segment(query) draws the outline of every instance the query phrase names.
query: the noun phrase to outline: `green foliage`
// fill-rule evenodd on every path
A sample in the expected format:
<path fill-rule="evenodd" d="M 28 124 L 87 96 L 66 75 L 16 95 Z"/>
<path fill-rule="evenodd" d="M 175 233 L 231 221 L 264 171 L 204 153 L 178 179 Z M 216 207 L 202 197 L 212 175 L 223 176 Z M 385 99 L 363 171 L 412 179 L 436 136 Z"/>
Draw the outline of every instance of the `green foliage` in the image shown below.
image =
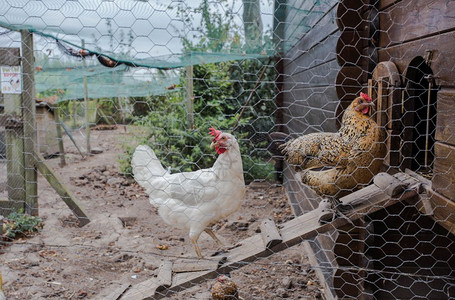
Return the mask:
<path fill-rule="evenodd" d="M 13 212 L 6 218 L 6 222 L 3 223 L 3 237 L 9 239 L 13 239 L 24 236 L 31 233 L 38 232 L 43 226 L 42 220 L 38 217 L 27 215 L 20 210 L 19 212 Z"/>
<path fill-rule="evenodd" d="M 178 172 L 191 171 L 212 166 L 217 156 L 209 148 L 212 138 L 208 133 L 208 128 L 212 126 L 220 130 L 231 131 L 238 117 L 238 112 L 241 105 L 235 96 L 237 83 L 230 78 L 235 74 L 232 62 L 194 66 L 194 78 L 201 78 L 194 81 L 194 129 L 188 129 L 186 110 L 185 95 L 180 91 L 171 93 L 166 97 L 151 97 L 147 101 L 151 110 L 147 115 L 134 118 L 134 124 L 140 126 L 146 130 L 146 134 L 139 137 L 137 142 L 125 144 L 126 156 L 120 162 L 120 171 L 126 174 L 131 174 L 130 160 L 137 144 L 147 144 L 154 150 L 166 169 L 170 167 L 172 172 Z M 270 110 L 257 113 L 254 109 L 245 113 L 240 120 L 238 129 L 234 134 L 239 142 L 245 173 L 245 180 L 250 181 L 257 179 L 273 179 L 273 165 L 267 162 L 269 155 L 264 151 L 260 151 L 261 144 L 252 144 L 250 130 L 254 131 L 255 122 L 260 114 L 270 114 Z M 269 130 L 274 123 L 269 119 L 267 124 L 263 124 L 264 130 Z M 181 86 L 186 84 L 182 81 Z M 239 65 L 234 68 L 241 68 Z"/>
<path fill-rule="evenodd" d="M 242 107 L 247 102 L 266 63 L 261 60 L 246 60 L 244 61 L 213 63 L 193 66 L 194 122 L 193 128 L 188 129 L 185 96 L 184 91 L 177 91 L 169 94 L 165 97 L 151 97 L 146 100 L 151 111 L 147 115 L 137 116 L 133 123 L 147 129 L 147 134 L 137 142 L 143 144 L 148 144 L 156 153 L 165 168 L 170 167 L 172 172 L 191 171 L 212 166 L 217 156 L 208 148 L 212 138 L 208 134 L 208 128 L 212 126 L 223 131 L 231 131 L 238 117 Z M 246 182 L 256 179 L 273 180 L 274 166 L 269 162 L 270 156 L 264 149 L 266 143 L 257 136 L 272 131 L 273 123 L 272 115 L 276 108 L 273 100 L 274 92 L 274 66 L 267 66 L 265 75 L 250 100 L 234 133 L 239 142 Z M 179 11 L 191 32 L 197 32 L 201 35 L 184 39 L 184 52 L 199 51 L 209 53 L 229 49 L 241 49 L 241 41 L 238 33 L 240 29 L 232 19 L 232 9 L 226 0 L 214 3 L 204 0 L 196 9 L 180 4 Z M 130 160 L 137 143 L 129 143 L 126 147 L 126 157 L 121 160 L 120 168 L 123 173 L 131 174 Z M 191 28 L 191 16 L 193 12 L 200 12 L 202 16 L 200 27 Z M 182 69 L 180 87 L 186 86 L 185 75 Z M 213 9 L 213 5 L 217 7 L 223 9 Z M 270 41 L 271 37 L 264 40 Z"/>

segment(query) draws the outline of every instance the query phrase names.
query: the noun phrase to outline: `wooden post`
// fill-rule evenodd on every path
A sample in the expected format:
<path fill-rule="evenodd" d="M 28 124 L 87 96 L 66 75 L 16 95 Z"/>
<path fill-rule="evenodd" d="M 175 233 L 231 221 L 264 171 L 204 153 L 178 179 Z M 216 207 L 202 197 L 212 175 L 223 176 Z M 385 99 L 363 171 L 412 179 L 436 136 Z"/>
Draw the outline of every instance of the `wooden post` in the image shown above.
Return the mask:
<path fill-rule="evenodd" d="M 57 105 L 53 105 L 52 107 L 54 114 L 54 118 L 56 127 L 58 142 L 60 157 L 60 167 L 62 167 L 66 165 L 65 156 L 64 146 L 62 134 L 60 121 L 59 116 L 59 106 Z"/>
<path fill-rule="evenodd" d="M 86 140 L 86 148 L 87 154 L 91 154 L 90 137 L 90 132 L 89 113 L 89 109 L 88 92 L 87 77 L 88 76 L 84 75 L 83 80 L 84 89 L 84 93 L 85 117 Z M 86 66 L 86 61 L 84 56 L 83 59 L 83 64 L 85 68 Z M 82 47 L 85 48 L 85 42 L 86 41 L 82 40 Z"/>
<path fill-rule="evenodd" d="M 73 99 L 72 102 L 72 127 L 73 129 L 77 127 L 77 99 Z"/>
<path fill-rule="evenodd" d="M 7 215 L 13 211 L 24 207 L 25 193 L 25 174 L 23 150 L 24 142 L 22 138 L 23 130 L 21 103 L 21 94 L 3 94 L 4 104 L 4 115 L 0 121 L 0 125 L 5 127 L 6 156 L 7 162 L 7 181 L 8 201 L 2 201 L 0 215 Z M 5 66 L 20 66 L 20 48 L 0 48 L 0 65 Z"/>
<path fill-rule="evenodd" d="M 188 129 L 193 129 L 194 125 L 194 109 L 193 104 L 194 100 L 193 85 L 193 66 L 191 65 L 186 67 L 186 74 L 187 78 L 186 85 L 186 95 L 187 100 L 186 105 L 187 115 Z"/>
<path fill-rule="evenodd" d="M 25 174 L 25 191 L 26 195 L 25 202 L 25 212 L 31 215 L 38 215 L 37 180 L 37 173 L 35 167 L 35 160 L 34 156 L 36 140 L 36 127 L 35 112 L 36 108 L 35 99 L 34 61 L 33 46 L 33 34 L 27 30 L 21 30 L 22 63 L 23 81 L 22 103 L 23 107 L 24 131 L 24 152 Z"/>

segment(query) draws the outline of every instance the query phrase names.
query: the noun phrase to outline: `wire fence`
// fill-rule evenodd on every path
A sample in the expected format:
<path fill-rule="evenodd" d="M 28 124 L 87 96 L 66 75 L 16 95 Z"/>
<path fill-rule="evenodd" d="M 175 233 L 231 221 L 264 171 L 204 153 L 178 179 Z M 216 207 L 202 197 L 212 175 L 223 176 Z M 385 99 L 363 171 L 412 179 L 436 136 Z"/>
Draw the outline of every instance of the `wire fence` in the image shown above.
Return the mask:
<path fill-rule="evenodd" d="M 455 78 L 453 74 L 454 1 L 322 1 L 225 0 L 221 1 L 44 1 L 4 2 L 0 5 L 0 209 L 2 232 L 0 263 L 4 294 L 10 299 L 451 299 L 455 293 L 455 214 L 453 113 Z"/>

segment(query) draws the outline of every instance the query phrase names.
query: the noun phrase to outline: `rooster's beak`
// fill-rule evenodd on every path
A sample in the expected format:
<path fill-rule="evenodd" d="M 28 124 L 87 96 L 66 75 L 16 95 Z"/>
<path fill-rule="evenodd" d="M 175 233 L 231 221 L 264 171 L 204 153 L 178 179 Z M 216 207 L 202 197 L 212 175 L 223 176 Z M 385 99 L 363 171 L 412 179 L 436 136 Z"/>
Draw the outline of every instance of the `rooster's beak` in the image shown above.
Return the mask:
<path fill-rule="evenodd" d="M 210 145 L 210 149 L 214 148 L 217 144 L 217 142 L 213 141 L 212 142 Z"/>

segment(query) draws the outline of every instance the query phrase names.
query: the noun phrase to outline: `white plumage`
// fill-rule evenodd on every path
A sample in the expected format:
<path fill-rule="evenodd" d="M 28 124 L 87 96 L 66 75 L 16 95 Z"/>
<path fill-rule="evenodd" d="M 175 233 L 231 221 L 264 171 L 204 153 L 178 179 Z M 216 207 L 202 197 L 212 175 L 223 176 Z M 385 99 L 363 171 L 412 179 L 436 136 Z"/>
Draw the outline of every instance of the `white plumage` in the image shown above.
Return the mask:
<path fill-rule="evenodd" d="M 241 156 L 238 143 L 233 135 L 212 129 L 214 137 L 213 144 L 220 155 L 211 168 L 190 172 L 171 174 L 165 170 L 153 151 L 150 147 L 142 145 L 137 147 L 133 156 L 132 163 L 134 178 L 145 190 L 150 198 L 150 203 L 158 208 L 159 214 L 165 222 L 176 227 L 188 230 L 190 239 L 198 256 L 203 257 L 196 241 L 202 232 L 206 231 L 217 243 L 222 244 L 210 228 L 211 225 L 233 213 L 239 209 L 244 198 L 245 190 Z"/>

